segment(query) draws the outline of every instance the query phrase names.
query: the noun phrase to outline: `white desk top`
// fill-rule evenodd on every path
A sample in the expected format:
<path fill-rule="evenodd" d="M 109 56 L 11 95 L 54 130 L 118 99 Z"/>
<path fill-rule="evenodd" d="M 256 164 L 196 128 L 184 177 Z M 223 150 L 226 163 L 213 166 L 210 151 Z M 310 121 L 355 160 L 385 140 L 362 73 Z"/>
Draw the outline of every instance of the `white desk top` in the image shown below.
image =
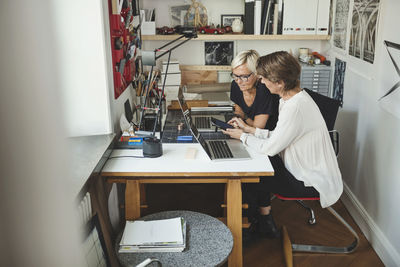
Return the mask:
<path fill-rule="evenodd" d="M 166 173 L 176 176 L 182 175 L 183 176 L 194 176 L 197 174 L 202 175 L 207 174 L 207 176 L 220 176 L 224 175 L 235 176 L 265 176 L 273 174 L 273 169 L 269 160 L 268 156 L 259 154 L 252 150 L 248 149 L 252 159 L 246 160 L 211 161 L 207 155 L 199 144 L 163 144 L 163 156 L 156 158 L 110 158 L 106 163 L 102 171 L 102 176 L 147 176 L 151 177 L 158 176 L 167 176 Z M 110 157 L 117 156 L 142 156 L 142 150 L 138 149 L 132 150 L 114 150 Z M 194 159 L 184 159 L 188 148 L 195 148 L 197 152 Z"/>

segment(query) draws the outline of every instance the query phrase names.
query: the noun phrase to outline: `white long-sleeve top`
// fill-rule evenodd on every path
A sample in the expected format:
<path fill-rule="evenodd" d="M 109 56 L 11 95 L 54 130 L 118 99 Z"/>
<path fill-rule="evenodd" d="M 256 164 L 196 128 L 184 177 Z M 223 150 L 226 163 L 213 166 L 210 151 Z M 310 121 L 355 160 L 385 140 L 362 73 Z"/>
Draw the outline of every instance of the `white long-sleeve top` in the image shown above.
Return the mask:
<path fill-rule="evenodd" d="M 313 186 L 320 194 L 320 203 L 323 208 L 327 207 L 335 203 L 339 198 L 343 190 L 343 185 L 341 176 L 336 157 L 326 125 L 318 107 L 309 95 L 303 90 L 287 100 L 280 99 L 278 123 L 273 131 L 265 130 L 257 128 L 254 135 L 243 133 L 240 139 L 244 144 L 270 156 L 273 156 L 279 153 L 283 161 L 285 166 L 296 179 L 304 182 L 305 186 Z"/>

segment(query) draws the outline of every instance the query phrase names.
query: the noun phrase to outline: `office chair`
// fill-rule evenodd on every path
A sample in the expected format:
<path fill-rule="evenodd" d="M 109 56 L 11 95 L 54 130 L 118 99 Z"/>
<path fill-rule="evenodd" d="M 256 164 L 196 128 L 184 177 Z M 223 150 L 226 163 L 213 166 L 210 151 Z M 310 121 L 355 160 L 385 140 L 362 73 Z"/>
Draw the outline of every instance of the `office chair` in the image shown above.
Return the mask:
<path fill-rule="evenodd" d="M 354 237 L 354 241 L 350 245 L 343 247 L 326 246 L 318 245 L 294 244 L 291 243 L 286 227 L 283 227 L 282 234 L 286 265 L 289 266 L 293 266 L 292 257 L 292 251 L 304 252 L 327 253 L 351 253 L 357 248 L 359 240 L 358 236 L 354 229 L 330 206 L 326 209 L 345 226 Z M 308 89 L 304 89 L 313 99 L 319 108 L 326 123 L 336 155 L 338 155 L 339 147 L 339 133 L 333 129 L 338 111 L 340 101 L 321 95 Z M 319 197 L 309 198 L 297 198 L 286 197 L 278 194 L 274 194 L 278 199 L 285 200 L 294 200 L 309 211 L 310 215 L 308 223 L 312 225 L 316 223 L 315 215 L 313 210 L 302 201 L 307 200 L 319 200 Z"/>

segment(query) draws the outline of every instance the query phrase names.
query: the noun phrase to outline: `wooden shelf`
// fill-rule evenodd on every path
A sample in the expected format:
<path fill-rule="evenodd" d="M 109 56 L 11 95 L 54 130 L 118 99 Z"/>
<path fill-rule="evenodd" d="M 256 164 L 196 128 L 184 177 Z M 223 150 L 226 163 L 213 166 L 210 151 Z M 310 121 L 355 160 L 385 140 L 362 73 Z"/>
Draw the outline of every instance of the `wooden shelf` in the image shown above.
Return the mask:
<path fill-rule="evenodd" d="M 234 40 L 329 40 L 331 35 L 255 35 L 247 34 L 249 35 L 243 34 L 221 34 L 217 35 L 209 34 L 198 34 L 198 38 L 192 39 L 200 41 L 203 40 L 211 41 Z M 147 41 L 151 40 L 156 41 L 168 41 L 176 39 L 179 35 L 174 34 L 172 35 L 142 35 L 142 40 Z"/>

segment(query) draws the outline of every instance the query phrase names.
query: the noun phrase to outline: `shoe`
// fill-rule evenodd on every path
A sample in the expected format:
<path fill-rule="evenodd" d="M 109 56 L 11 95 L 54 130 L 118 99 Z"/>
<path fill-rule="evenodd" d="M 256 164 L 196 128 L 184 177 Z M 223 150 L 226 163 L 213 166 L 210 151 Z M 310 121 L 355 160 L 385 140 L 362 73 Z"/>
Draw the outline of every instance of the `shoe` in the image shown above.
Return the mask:
<path fill-rule="evenodd" d="M 258 219 L 258 232 L 261 237 L 273 238 L 277 238 L 280 237 L 280 232 L 277 228 L 272 216 L 272 214 L 267 214 L 269 215 L 260 215 Z"/>

